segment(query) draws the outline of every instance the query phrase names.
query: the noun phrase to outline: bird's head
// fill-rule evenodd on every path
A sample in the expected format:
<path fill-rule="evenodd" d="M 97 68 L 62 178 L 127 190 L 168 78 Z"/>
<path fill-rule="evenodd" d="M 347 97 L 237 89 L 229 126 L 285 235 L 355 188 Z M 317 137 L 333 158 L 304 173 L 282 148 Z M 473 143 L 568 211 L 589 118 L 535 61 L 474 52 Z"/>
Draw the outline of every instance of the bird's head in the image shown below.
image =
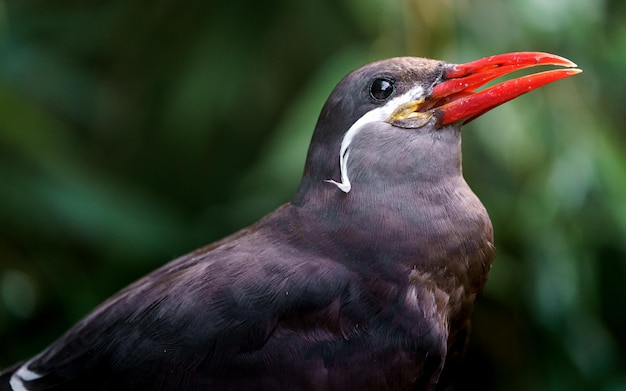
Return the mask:
<path fill-rule="evenodd" d="M 572 61 L 551 54 L 535 52 L 520 52 L 493 56 L 463 64 L 450 64 L 440 61 L 412 57 L 394 58 L 368 64 L 347 75 L 333 90 L 322 110 L 311 143 L 299 196 L 311 189 L 322 186 L 346 193 L 357 191 L 360 186 L 392 186 L 404 182 L 418 183 L 432 181 L 450 175 L 461 175 L 460 158 L 460 130 L 461 126 L 501 104 L 548 83 L 581 72 Z M 481 90 L 477 90 L 494 79 L 514 71 L 538 65 L 560 65 L 567 69 L 554 69 L 509 80 Z"/>

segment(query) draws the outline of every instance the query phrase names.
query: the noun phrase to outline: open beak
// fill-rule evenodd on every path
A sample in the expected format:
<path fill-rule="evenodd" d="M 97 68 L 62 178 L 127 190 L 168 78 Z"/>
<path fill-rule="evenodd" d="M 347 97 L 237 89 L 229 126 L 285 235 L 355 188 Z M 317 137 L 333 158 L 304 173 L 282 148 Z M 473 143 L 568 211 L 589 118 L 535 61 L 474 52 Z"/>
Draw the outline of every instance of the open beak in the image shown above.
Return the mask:
<path fill-rule="evenodd" d="M 438 119 L 438 126 L 443 126 L 457 122 L 467 123 L 494 108 L 521 95 L 551 82 L 578 74 L 583 71 L 575 68 L 576 64 L 562 57 L 547 53 L 537 52 L 516 52 L 492 56 L 463 64 L 450 65 L 444 70 L 441 80 L 434 85 L 431 95 L 426 98 L 427 105 L 420 105 L 420 112 L 426 109 L 434 114 Z M 539 65 L 553 65 L 566 67 L 571 69 L 555 69 L 511 79 L 479 91 L 477 89 L 492 80 L 515 71 Z"/>

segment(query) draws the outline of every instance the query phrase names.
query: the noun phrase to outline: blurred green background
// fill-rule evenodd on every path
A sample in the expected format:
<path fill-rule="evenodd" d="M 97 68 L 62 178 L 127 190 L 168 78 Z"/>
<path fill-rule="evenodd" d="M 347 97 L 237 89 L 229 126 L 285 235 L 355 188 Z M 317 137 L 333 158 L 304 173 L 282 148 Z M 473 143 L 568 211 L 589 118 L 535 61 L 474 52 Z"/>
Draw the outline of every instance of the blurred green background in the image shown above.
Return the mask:
<path fill-rule="evenodd" d="M 488 286 L 475 312 L 473 336 L 465 368 L 453 390 L 626 390 L 626 136 L 625 132 L 626 4 L 623 0 L 405 1 L 322 0 L 314 1 L 128 1 L 24 0 L 0 2 L 0 368 L 37 353 L 105 298 L 170 259 L 246 226 L 290 199 L 299 182 L 308 143 L 321 106 L 336 82 L 350 70 L 372 60 L 401 55 L 425 56 L 459 63 L 502 52 L 529 50 L 553 52 L 576 61 L 585 73 L 540 89 L 503 106 L 468 125 L 464 134 L 465 177 L 488 209 L 494 224 L 498 253 Z"/>

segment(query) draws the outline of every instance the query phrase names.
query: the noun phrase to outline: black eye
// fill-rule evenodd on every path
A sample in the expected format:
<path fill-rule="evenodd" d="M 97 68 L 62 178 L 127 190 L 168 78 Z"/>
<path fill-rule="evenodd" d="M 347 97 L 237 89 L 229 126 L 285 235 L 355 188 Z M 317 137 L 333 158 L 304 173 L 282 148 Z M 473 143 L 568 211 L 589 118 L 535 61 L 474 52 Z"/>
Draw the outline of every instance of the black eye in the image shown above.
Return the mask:
<path fill-rule="evenodd" d="M 370 94 L 374 99 L 379 100 L 384 100 L 388 98 L 392 94 L 394 90 L 394 86 L 392 82 L 386 79 L 377 78 L 372 82 L 370 89 Z"/>

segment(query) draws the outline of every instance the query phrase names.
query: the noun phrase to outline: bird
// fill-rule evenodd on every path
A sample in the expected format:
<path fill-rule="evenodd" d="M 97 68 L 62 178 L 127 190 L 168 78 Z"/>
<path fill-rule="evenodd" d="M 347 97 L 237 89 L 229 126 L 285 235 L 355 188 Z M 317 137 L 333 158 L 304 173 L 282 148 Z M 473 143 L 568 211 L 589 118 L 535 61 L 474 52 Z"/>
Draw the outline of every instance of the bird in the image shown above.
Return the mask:
<path fill-rule="evenodd" d="M 458 369 L 469 337 L 470 315 L 485 286 L 495 253 L 493 230 L 487 211 L 462 176 L 461 127 L 499 105 L 546 84 L 581 72 L 573 62 L 557 55 L 540 52 L 512 52 L 460 64 L 415 57 L 397 57 L 370 63 L 349 73 L 334 87 L 322 109 L 309 146 L 301 182 L 292 200 L 251 225 L 223 239 L 171 261 L 112 296 L 37 355 L 0 372 L 0 390 L 24 391 L 47 390 L 264 390 L 444 390 Z M 554 68 L 486 86 L 489 82 L 514 71 L 545 64 Z"/>

